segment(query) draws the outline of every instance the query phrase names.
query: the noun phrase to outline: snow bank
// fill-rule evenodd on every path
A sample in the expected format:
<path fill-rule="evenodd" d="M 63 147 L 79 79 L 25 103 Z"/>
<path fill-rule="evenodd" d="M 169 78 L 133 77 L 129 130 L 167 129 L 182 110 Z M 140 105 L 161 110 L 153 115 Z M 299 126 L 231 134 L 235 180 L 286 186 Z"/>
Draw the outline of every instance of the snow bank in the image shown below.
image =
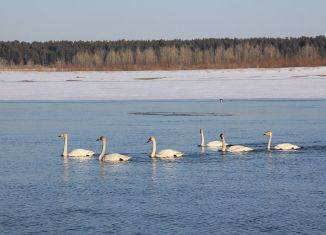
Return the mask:
<path fill-rule="evenodd" d="M 229 99 L 326 99 L 326 67 L 315 67 L 312 68 L 255 69 L 209 70 L 165 71 L 143 71 L 121 72 L 11 72 L 5 71 L 0 73 L 0 100 L 108 100 L 163 99 L 215 99 L 220 98 Z"/>

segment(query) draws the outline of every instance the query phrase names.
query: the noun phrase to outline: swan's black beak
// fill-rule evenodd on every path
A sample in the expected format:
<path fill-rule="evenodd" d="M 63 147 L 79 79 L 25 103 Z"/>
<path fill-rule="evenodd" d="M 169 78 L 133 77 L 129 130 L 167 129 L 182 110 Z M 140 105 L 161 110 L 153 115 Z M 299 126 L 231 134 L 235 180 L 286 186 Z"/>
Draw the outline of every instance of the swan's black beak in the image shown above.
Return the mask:
<path fill-rule="evenodd" d="M 146 143 L 147 143 L 151 142 L 150 138 Z"/>
<path fill-rule="evenodd" d="M 97 139 L 96 140 L 96 141 L 100 141 L 100 138 L 99 138 Z"/>

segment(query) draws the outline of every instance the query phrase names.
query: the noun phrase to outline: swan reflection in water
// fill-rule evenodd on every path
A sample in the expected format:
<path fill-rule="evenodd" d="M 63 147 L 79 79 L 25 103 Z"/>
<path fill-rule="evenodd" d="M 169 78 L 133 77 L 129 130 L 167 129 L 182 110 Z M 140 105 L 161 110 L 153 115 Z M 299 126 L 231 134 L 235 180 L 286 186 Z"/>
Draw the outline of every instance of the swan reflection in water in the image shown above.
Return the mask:
<path fill-rule="evenodd" d="M 273 159 L 272 152 L 270 151 L 268 152 L 267 153 L 267 168 L 269 173 L 273 172 L 272 171 L 273 165 Z"/>
<path fill-rule="evenodd" d="M 99 167 L 99 171 L 101 179 L 105 181 L 106 179 L 107 181 L 107 172 L 108 172 L 107 168 L 107 164 L 100 162 Z"/>
<path fill-rule="evenodd" d="M 164 160 L 155 158 L 151 158 L 150 165 L 151 163 L 151 176 L 152 182 L 156 182 L 159 178 L 163 176 L 166 177 L 175 177 L 178 172 L 177 167 L 179 166 L 180 158 L 173 158 L 167 159 L 165 158 Z"/>
<path fill-rule="evenodd" d="M 99 174 L 102 180 L 108 180 L 110 177 L 110 173 L 111 175 L 115 174 L 120 173 L 124 175 L 127 173 L 130 168 L 131 161 L 127 161 L 111 162 L 107 162 L 99 161 Z"/>
<path fill-rule="evenodd" d="M 78 158 L 62 157 L 63 161 L 63 178 L 64 182 L 69 182 L 70 178 L 70 171 L 72 170 L 74 171 L 72 175 L 72 177 L 83 177 L 85 174 L 85 172 L 88 172 L 92 170 L 91 165 L 88 163 L 92 162 L 92 159 L 88 158 Z M 79 173 L 81 175 L 79 176 L 74 176 Z M 78 170 L 76 170 L 76 168 L 77 166 Z"/>
<path fill-rule="evenodd" d="M 152 181 L 156 181 L 157 177 L 157 159 L 151 159 L 151 177 Z"/>
<path fill-rule="evenodd" d="M 63 157 L 63 178 L 64 182 L 68 182 L 69 180 L 69 159 L 67 157 Z"/>

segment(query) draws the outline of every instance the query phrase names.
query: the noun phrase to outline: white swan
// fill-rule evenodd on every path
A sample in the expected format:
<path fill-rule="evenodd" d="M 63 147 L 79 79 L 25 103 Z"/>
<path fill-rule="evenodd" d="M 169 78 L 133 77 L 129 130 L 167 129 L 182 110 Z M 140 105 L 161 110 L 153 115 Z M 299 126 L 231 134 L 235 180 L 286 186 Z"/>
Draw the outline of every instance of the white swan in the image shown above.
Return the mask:
<path fill-rule="evenodd" d="M 68 153 L 68 135 L 65 131 L 58 136 L 59 137 L 64 139 L 64 147 L 62 155 L 64 157 L 91 157 L 96 153 L 90 150 L 80 149 L 75 149 Z"/>
<path fill-rule="evenodd" d="M 222 147 L 222 141 L 214 141 L 208 142 L 206 145 L 205 143 L 204 130 L 202 129 L 200 129 L 201 140 L 201 144 L 197 146 L 202 147 L 207 147 L 218 148 Z M 227 142 L 226 145 L 228 145 Z"/>
<path fill-rule="evenodd" d="M 302 148 L 300 147 L 299 146 L 288 143 L 281 143 L 283 144 L 279 144 L 274 147 L 274 149 L 279 150 L 296 150 Z M 267 148 L 267 150 L 270 150 L 271 148 L 272 133 L 273 132 L 269 130 L 264 133 L 265 136 L 269 137 Z"/>
<path fill-rule="evenodd" d="M 115 162 L 126 161 L 130 161 L 131 159 L 131 157 L 117 153 L 107 154 L 105 154 L 106 152 L 107 138 L 104 136 L 102 136 L 98 138 L 97 141 L 101 141 L 102 143 L 102 150 L 99 156 L 99 161 L 108 162 Z"/>
<path fill-rule="evenodd" d="M 147 143 L 152 142 L 152 149 L 151 158 L 173 158 L 180 157 L 184 154 L 181 152 L 176 150 L 170 149 L 166 149 L 162 150 L 157 153 L 156 152 L 156 141 L 155 137 L 151 136 L 148 140 Z"/>
<path fill-rule="evenodd" d="M 227 149 L 224 136 L 223 132 L 221 135 L 220 133 L 220 137 L 222 141 L 222 151 L 225 152 L 227 151 L 228 152 L 238 153 L 243 152 L 247 152 L 255 150 L 252 148 L 240 145 L 233 145 L 228 148 Z"/>

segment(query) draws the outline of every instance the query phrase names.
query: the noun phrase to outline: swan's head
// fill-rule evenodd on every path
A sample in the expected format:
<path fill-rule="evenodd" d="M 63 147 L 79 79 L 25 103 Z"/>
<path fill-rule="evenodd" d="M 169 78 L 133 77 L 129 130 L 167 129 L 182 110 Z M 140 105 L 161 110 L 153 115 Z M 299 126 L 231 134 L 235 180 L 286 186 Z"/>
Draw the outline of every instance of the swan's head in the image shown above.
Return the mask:
<path fill-rule="evenodd" d="M 147 142 L 148 143 L 155 141 L 155 137 L 153 136 L 149 137 L 149 138 Z"/>
<path fill-rule="evenodd" d="M 203 129 L 200 129 L 200 134 L 204 133 L 203 132 Z"/>
<path fill-rule="evenodd" d="M 264 135 L 267 136 L 272 136 L 272 132 L 273 131 L 269 130 L 265 132 Z"/>
<path fill-rule="evenodd" d="M 224 139 L 224 134 L 222 132 L 220 135 L 221 140 L 222 139 Z"/>
<path fill-rule="evenodd" d="M 68 134 L 65 132 L 63 132 L 57 137 L 65 139 L 66 137 L 67 139 Z"/>
<path fill-rule="evenodd" d="M 102 142 L 107 140 L 108 139 L 104 136 L 100 136 L 96 141 L 101 141 Z"/>

